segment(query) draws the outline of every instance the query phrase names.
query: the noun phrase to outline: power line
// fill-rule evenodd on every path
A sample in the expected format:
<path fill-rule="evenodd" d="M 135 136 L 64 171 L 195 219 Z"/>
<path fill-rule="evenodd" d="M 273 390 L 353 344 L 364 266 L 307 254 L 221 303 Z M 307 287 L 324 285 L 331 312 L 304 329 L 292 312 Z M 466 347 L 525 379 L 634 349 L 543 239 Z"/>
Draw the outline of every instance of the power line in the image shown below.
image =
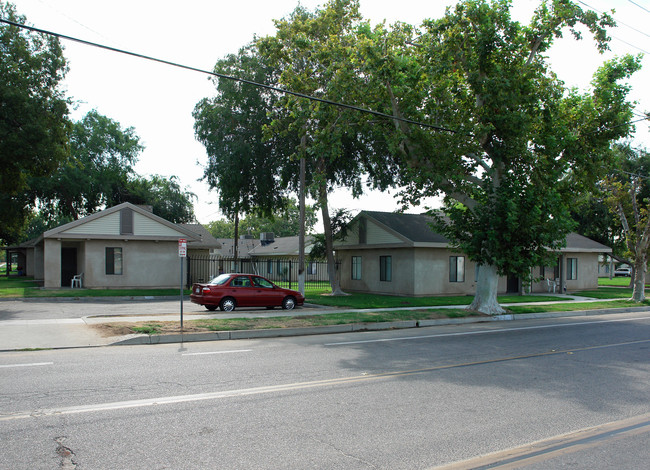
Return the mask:
<path fill-rule="evenodd" d="M 650 13 L 650 10 L 641 5 L 640 5 L 632 0 L 627 0 L 631 3 L 641 9 L 645 11 Z"/>
<path fill-rule="evenodd" d="M 187 70 L 193 71 L 266 89 L 277 92 L 282 94 L 286 94 L 309 100 L 385 118 L 436 130 L 458 135 L 459 131 L 443 127 L 394 116 L 388 114 L 359 107 L 312 96 L 273 86 L 231 76 L 186 65 L 130 51 L 109 46 L 54 32 L 18 23 L 0 17 L 0 22 L 31 31 L 47 35 L 122 54 L 155 62 Z M 643 118 L 616 126 L 606 128 L 611 129 L 646 120 L 650 120 L 650 115 L 646 115 Z"/>
<path fill-rule="evenodd" d="M 183 69 L 210 75 L 225 79 L 263 88 L 283 94 L 286 94 L 326 104 L 369 114 L 393 120 L 397 120 L 402 122 L 449 133 L 457 134 L 458 131 L 434 125 L 394 116 L 384 113 L 317 97 L 289 90 L 248 80 L 230 76 L 213 71 L 209 71 L 146 55 L 93 42 L 14 22 L 6 19 L 0 18 L 0 22 L 39 33 L 111 51 Z"/>
<path fill-rule="evenodd" d="M 617 19 L 617 23 L 619 23 L 635 31 L 648 37 L 650 37 L 650 34 L 647 33 L 627 24 Z M 602 15 L 604 13 L 603 12 L 591 6 L 584 2 L 579 0 L 579 3 L 596 12 Z"/>

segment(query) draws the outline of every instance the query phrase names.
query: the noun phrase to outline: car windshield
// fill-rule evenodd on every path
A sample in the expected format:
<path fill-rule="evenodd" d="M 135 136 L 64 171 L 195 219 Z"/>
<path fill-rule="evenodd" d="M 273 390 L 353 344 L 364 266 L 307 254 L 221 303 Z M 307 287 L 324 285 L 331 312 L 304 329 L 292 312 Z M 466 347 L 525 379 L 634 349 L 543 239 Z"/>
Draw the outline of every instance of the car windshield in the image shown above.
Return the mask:
<path fill-rule="evenodd" d="M 209 284 L 216 285 L 222 285 L 226 283 L 230 278 L 230 276 L 226 274 L 222 274 L 217 277 L 211 280 Z"/>

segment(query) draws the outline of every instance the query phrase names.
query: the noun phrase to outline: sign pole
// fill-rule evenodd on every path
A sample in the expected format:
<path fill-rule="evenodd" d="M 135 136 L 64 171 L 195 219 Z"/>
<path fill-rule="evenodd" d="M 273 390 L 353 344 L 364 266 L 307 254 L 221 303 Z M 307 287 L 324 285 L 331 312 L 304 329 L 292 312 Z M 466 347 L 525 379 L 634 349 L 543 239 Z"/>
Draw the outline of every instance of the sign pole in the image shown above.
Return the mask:
<path fill-rule="evenodd" d="M 178 246 L 180 262 L 180 326 L 181 334 L 183 331 L 183 259 L 187 253 L 187 240 L 183 238 L 178 240 Z"/>

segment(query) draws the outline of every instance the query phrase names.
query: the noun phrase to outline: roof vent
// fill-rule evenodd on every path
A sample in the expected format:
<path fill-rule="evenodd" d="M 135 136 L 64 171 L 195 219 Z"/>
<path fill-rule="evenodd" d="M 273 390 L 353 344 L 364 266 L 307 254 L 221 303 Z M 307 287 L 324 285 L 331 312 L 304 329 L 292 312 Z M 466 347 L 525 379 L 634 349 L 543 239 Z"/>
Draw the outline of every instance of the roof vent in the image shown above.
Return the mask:
<path fill-rule="evenodd" d="M 262 232 L 260 235 L 260 239 L 262 246 L 266 246 L 270 244 L 274 243 L 274 233 L 272 232 Z"/>

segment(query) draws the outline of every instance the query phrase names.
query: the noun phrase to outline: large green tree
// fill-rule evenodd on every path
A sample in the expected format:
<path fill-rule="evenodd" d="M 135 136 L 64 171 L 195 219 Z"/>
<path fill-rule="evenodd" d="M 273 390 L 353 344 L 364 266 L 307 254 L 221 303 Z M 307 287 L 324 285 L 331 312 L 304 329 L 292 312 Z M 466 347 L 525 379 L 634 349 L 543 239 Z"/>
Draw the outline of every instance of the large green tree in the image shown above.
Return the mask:
<path fill-rule="evenodd" d="M 46 176 L 55 171 L 68 154 L 68 104 L 60 84 L 67 70 L 67 66 L 60 43 L 56 38 L 26 31 L 16 26 L 0 22 L 0 167 L 0 221 L 0 240 L 12 242 L 17 239 L 30 213 L 31 201 L 27 191 L 29 178 L 33 176 Z M 0 2 L 0 18 L 24 25 L 26 18 L 18 15 L 13 4 Z"/>
<path fill-rule="evenodd" d="M 341 294 L 335 271 L 333 248 L 333 233 L 327 195 L 337 187 L 348 188 L 355 197 L 363 192 L 363 174 L 373 173 L 368 156 L 374 152 L 378 141 L 362 137 L 359 127 L 360 118 L 357 111 L 324 103 L 324 101 L 352 104 L 360 102 L 362 98 L 360 83 L 362 79 L 351 66 L 350 59 L 357 42 L 356 31 L 361 21 L 358 0 L 330 0 L 322 9 L 311 12 L 299 5 L 289 17 L 276 21 L 276 35 L 259 39 L 257 43 L 261 52 L 280 73 L 279 85 L 295 93 L 318 98 L 311 100 L 292 94 L 281 96 L 266 135 L 299 136 L 299 143 L 284 157 L 292 161 L 304 159 L 308 174 L 307 189 L 320 208 L 324 229 L 329 278 L 333 294 Z"/>
<path fill-rule="evenodd" d="M 93 110 L 86 114 L 82 120 L 74 123 L 70 137 L 71 156 L 49 177 L 33 178 L 30 183 L 32 192 L 38 200 L 43 212 L 52 217 L 69 217 L 74 220 L 95 212 L 105 206 L 112 206 L 125 200 L 125 193 L 130 180 L 135 176 L 133 168 L 143 147 L 139 142 L 139 138 L 131 127 L 125 129 L 117 122 Z"/>
<path fill-rule="evenodd" d="M 416 202 L 423 197 L 444 195 L 446 205 L 437 227 L 450 239 L 453 247 L 480 265 L 475 300 L 470 308 L 491 314 L 503 312 L 496 299 L 498 275 L 527 277 L 532 266 L 543 265 L 555 249 L 559 249 L 572 226 L 567 205 L 574 193 L 593 184 L 611 162 L 610 143 L 629 133 L 632 105 L 625 100 L 629 89 L 622 81 L 639 68 L 639 59 L 627 56 L 604 64 L 595 75 L 589 91 L 569 90 L 552 71 L 546 56 L 555 39 L 568 30 L 579 38 L 577 26 L 584 25 L 593 33 L 599 51 L 607 48 L 606 27 L 613 25 L 611 17 L 586 11 L 570 0 L 543 1 L 527 26 L 511 19 L 511 1 L 466 0 L 449 9 L 441 19 L 426 21 L 420 29 L 405 24 L 360 29 L 358 67 L 373 91 L 367 95 L 375 100 L 371 105 L 398 118 L 408 118 L 436 128 L 417 126 L 395 118 L 392 130 L 386 130 L 396 167 L 400 167 L 405 201 Z"/>
<path fill-rule="evenodd" d="M 633 266 L 633 277 L 632 281 L 633 289 L 632 300 L 640 302 L 645 300 L 645 287 L 648 252 L 650 245 L 650 183 L 648 179 L 650 172 L 650 153 L 643 149 L 634 149 L 628 144 L 620 144 L 615 147 L 615 151 L 618 158 L 617 164 L 606 178 L 602 182 L 604 201 L 621 226 L 621 240 L 625 245 L 625 250 L 622 255 L 625 262 Z"/>
<path fill-rule="evenodd" d="M 268 216 L 283 205 L 295 171 L 291 171 L 286 164 L 280 164 L 279 157 L 282 153 L 283 141 L 275 138 L 265 139 L 263 135 L 263 126 L 270 122 L 268 115 L 277 96 L 271 91 L 234 80 L 215 79 L 217 95 L 212 98 L 205 98 L 196 105 L 194 112 L 196 137 L 205 147 L 209 158 L 204 170 L 204 178 L 212 189 L 218 192 L 219 207 L 224 214 L 235 221 L 235 239 L 237 237 L 239 214 L 257 213 Z M 259 83 L 275 83 L 274 72 L 258 52 L 256 45 L 252 44 L 217 62 L 214 69 L 217 73 Z"/>

